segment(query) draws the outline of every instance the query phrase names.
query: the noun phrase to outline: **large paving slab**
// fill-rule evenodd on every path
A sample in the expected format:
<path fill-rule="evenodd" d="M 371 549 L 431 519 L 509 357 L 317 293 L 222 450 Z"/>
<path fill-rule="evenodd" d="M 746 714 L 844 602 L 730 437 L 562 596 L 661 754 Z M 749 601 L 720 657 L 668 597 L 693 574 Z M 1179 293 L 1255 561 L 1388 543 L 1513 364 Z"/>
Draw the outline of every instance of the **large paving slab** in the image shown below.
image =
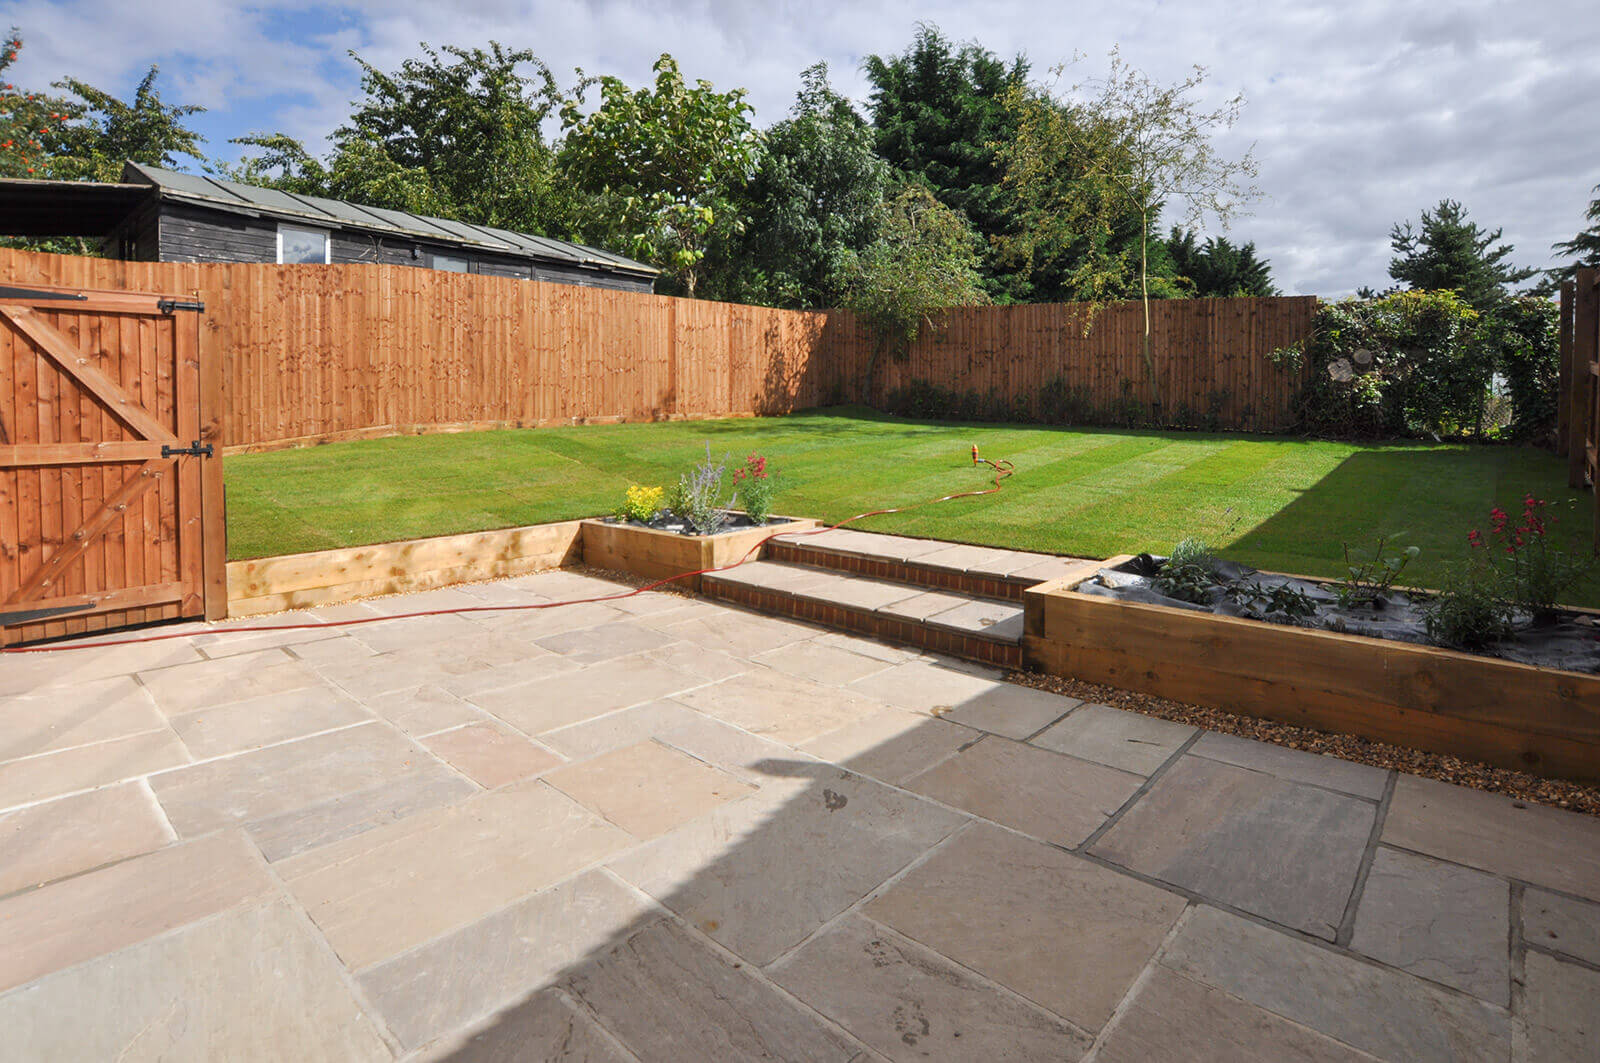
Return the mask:
<path fill-rule="evenodd" d="M 553 884 L 624 848 L 632 838 L 540 781 L 532 780 L 362 833 L 279 862 L 275 868 L 348 966 L 355 970 L 378 963 L 445 932 L 479 919 L 523 896 Z"/>
<path fill-rule="evenodd" d="M 1032 745 L 1148 776 L 1161 767 L 1197 730 L 1190 726 L 1096 704 L 1085 704 L 1077 707 L 1063 720 L 1031 739 Z"/>
<path fill-rule="evenodd" d="M 1600 901 L 1600 818 L 1576 814 L 1413 776 L 1399 776 L 1382 836 L 1385 843 Z"/>
<path fill-rule="evenodd" d="M 645 741 L 597 756 L 591 760 L 558 768 L 546 776 L 547 783 L 638 838 L 646 839 L 658 836 L 721 805 L 751 793 L 755 788 L 712 766 L 655 741 Z"/>
<path fill-rule="evenodd" d="M 567 631 L 536 640 L 540 646 L 579 664 L 590 664 L 661 647 L 675 641 L 672 637 L 650 627 L 627 621 L 617 621 L 578 631 Z"/>
<path fill-rule="evenodd" d="M 270 894 L 273 885 L 254 850 L 238 832 L 225 832 L 188 844 L 160 850 L 0 900 L 0 992 L 217 913 L 234 905 Z"/>
<path fill-rule="evenodd" d="M 1388 774 L 1385 770 L 1324 755 L 1315 754 L 1209 731 L 1201 737 L 1191 749 L 1192 754 L 1271 774 L 1290 781 L 1309 784 L 1375 800 L 1381 798 L 1386 787 Z"/>
<path fill-rule="evenodd" d="M 964 821 L 960 816 L 837 768 L 815 763 L 812 778 L 800 777 L 773 789 L 775 796 L 765 800 L 766 792 L 720 808 L 641 849 L 612 860 L 610 868 L 748 962 L 769 963 L 937 843 Z"/>
<path fill-rule="evenodd" d="M 767 1061 L 780 1059 L 846 1063 L 859 1057 L 860 1050 L 769 986 L 721 958 L 672 922 L 658 921 L 637 930 L 589 960 L 564 982 L 564 988 L 596 1016 L 601 1024 L 641 1058 L 667 1060 Z"/>
<path fill-rule="evenodd" d="M 86 682 L 78 686 L 0 697 L 0 762 L 164 728 L 165 719 L 146 690 L 128 676 Z"/>
<path fill-rule="evenodd" d="M 481 791 L 471 781 L 441 763 L 424 761 L 419 769 L 376 784 L 272 816 L 250 821 L 246 830 L 268 861 L 275 861 L 392 823 L 423 811 L 448 805 Z"/>
<path fill-rule="evenodd" d="M 699 713 L 675 701 L 663 700 L 639 705 L 541 734 L 541 742 L 572 760 L 582 760 L 648 739 L 678 727 L 704 719 Z"/>
<path fill-rule="evenodd" d="M 1094 844 L 1091 851 L 1105 859 L 1220 902 L 1332 941 L 1338 932 L 1377 813 L 1371 802 L 1215 761 L 1186 755 L 1159 777 L 1153 788 Z"/>
<path fill-rule="evenodd" d="M 676 695 L 675 699 L 701 712 L 756 734 L 778 741 L 798 745 L 826 733 L 878 714 L 886 706 L 881 702 L 833 687 L 763 669 Z"/>
<path fill-rule="evenodd" d="M 660 910 L 601 871 L 587 873 L 532 896 L 372 968 L 360 977 L 361 986 L 389 1027 L 406 1047 L 416 1047 L 508 1006 L 556 982 L 573 967 L 657 915 Z"/>
<path fill-rule="evenodd" d="M 176 734 L 168 729 L 147 732 L 36 756 L 0 763 L 0 810 L 126 780 L 190 762 L 191 758 Z"/>
<path fill-rule="evenodd" d="M 637 655 L 593 665 L 521 685 L 467 696 L 467 700 L 529 734 L 539 734 L 634 705 L 649 702 L 699 685 L 703 680 L 687 672 Z"/>
<path fill-rule="evenodd" d="M 372 719 L 372 715 L 353 699 L 332 688 L 319 685 L 174 715 L 170 718 L 173 729 L 196 758 L 209 758 L 260 747 Z"/>
<path fill-rule="evenodd" d="M 821 629 L 732 609 L 718 609 L 671 625 L 666 630 L 679 638 L 738 656 L 752 658 L 766 651 L 815 637 Z"/>
<path fill-rule="evenodd" d="M 1553 1063 L 1600 1058 L 1600 990 L 1600 970 L 1565 962 L 1531 951 L 1527 957 L 1524 981 L 1526 1001 L 1527 1042 L 1526 1059 L 1531 1063 Z"/>
<path fill-rule="evenodd" d="M 826 684 L 843 685 L 883 670 L 889 665 L 885 662 L 838 646 L 809 639 L 772 650 L 753 658 L 756 662 L 778 671 L 812 681 Z"/>
<path fill-rule="evenodd" d="M 1199 906 L 1167 947 L 1161 962 L 1175 971 L 1383 1059 L 1414 1061 L 1505 1061 L 1509 1053 L 1510 1022 L 1506 1011 L 1395 971 L 1346 956 L 1210 907 Z"/>
<path fill-rule="evenodd" d="M 1045 728 L 1077 705 L 1080 701 L 1000 681 L 999 672 L 947 661 L 914 660 L 850 684 L 850 689 L 906 709 L 934 714 L 962 724 L 1015 739 L 1023 739 Z"/>
<path fill-rule="evenodd" d="M 484 788 L 491 789 L 544 772 L 562 763 L 562 759 L 552 752 L 497 724 L 482 721 L 420 739 L 421 745 Z"/>
<path fill-rule="evenodd" d="M 539 992 L 465 1031 L 435 1043 L 413 1058 L 431 1063 L 523 1063 L 536 1060 L 545 1063 L 636 1063 L 637 1058 L 615 1042 L 600 1026 L 556 989 Z"/>
<path fill-rule="evenodd" d="M 1531 887 L 1524 892 L 1522 903 L 1523 935 L 1529 944 L 1570 955 L 1600 967 L 1600 904 L 1578 900 Z"/>
<path fill-rule="evenodd" d="M 20 809 L 0 816 L 0 896 L 163 847 L 174 838 L 151 794 L 137 782 L 129 782 Z"/>
<path fill-rule="evenodd" d="M 139 679 L 161 710 L 170 715 L 212 708 L 265 695 L 279 694 L 321 684 L 322 680 L 312 667 L 278 649 L 260 651 L 139 673 Z"/>
<path fill-rule="evenodd" d="M 865 914 L 1093 1033 L 1105 1023 L 1184 908 L 1184 899 L 1038 842 L 978 824 L 965 831 L 864 907 Z"/>
<path fill-rule="evenodd" d="M 1481 872 L 1380 846 L 1376 854 L 1356 914 L 1351 948 L 1393 966 L 1504 1006 L 1510 1002 L 1510 888 L 1506 882 Z"/>
<path fill-rule="evenodd" d="M 876 714 L 804 743 L 800 747 L 814 756 L 849 768 L 853 771 L 893 784 L 899 784 L 956 754 L 960 749 L 982 738 L 984 733 L 963 726 L 900 709 L 887 708 Z"/>
<path fill-rule="evenodd" d="M 413 737 L 424 736 L 471 723 L 482 722 L 490 718 L 487 714 L 469 704 L 462 698 L 436 685 L 425 685 L 414 688 L 400 690 L 367 698 L 364 703 L 368 709 Z"/>
<path fill-rule="evenodd" d="M 980 979 L 941 956 L 863 918 L 852 915 L 843 918 L 768 971 L 774 981 L 891 1060 L 970 1059 L 997 1063 L 1079 1059 L 1092 1041 L 1083 1031 Z"/>
<path fill-rule="evenodd" d="M 905 783 L 908 788 L 1031 836 L 1069 848 L 1081 844 L 1111 816 L 1145 783 L 1141 776 L 998 737 L 989 736 Z"/>
<path fill-rule="evenodd" d="M 18 1060 L 207 1060 L 386 1061 L 392 1057 L 375 1027 L 337 971 L 337 965 L 302 919 L 280 901 L 230 909 L 166 935 L 57 973 L 0 998 L 1 1057 Z"/>

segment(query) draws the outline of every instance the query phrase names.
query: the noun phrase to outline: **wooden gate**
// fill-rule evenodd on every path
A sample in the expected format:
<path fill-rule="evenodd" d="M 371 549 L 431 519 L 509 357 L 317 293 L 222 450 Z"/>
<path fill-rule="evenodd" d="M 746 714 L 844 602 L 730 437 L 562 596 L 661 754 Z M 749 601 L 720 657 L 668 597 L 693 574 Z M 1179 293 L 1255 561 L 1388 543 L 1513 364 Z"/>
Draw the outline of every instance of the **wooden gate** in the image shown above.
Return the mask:
<path fill-rule="evenodd" d="M 226 615 L 225 539 L 220 448 L 220 376 L 200 353 L 201 305 L 147 293 L 0 288 L 0 644 L 86 633 L 166 619 Z"/>

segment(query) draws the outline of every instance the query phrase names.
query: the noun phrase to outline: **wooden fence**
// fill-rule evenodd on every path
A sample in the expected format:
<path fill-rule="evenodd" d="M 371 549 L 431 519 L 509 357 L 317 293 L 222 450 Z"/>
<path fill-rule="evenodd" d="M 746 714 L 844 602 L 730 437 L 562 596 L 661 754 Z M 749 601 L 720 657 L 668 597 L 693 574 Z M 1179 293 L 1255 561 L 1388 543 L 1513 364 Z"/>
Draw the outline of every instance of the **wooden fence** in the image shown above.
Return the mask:
<path fill-rule="evenodd" d="M 1572 281 L 1565 282 L 1560 289 L 1559 343 L 1560 357 L 1560 394 L 1558 404 L 1558 450 L 1567 457 L 1569 485 L 1574 488 L 1594 487 L 1596 549 L 1600 549 L 1600 268 L 1580 268 Z"/>
<path fill-rule="evenodd" d="M 914 380 L 1033 406 L 1043 386 L 1057 379 L 1095 408 L 1152 400 L 1140 353 L 1139 307 L 1108 306 L 1085 337 L 1079 307 L 1050 305 L 954 309 L 901 360 L 884 358 L 872 373 L 873 337 L 847 313 L 788 311 L 392 266 L 296 266 L 128 262 L 0 250 L 0 284 L 161 292 L 197 297 L 207 305 L 202 350 L 223 363 L 223 437 L 232 451 L 433 430 L 772 414 L 845 400 L 880 405 L 892 390 Z M 1309 334 L 1314 298 L 1168 301 L 1154 306 L 1153 350 L 1163 411 L 1198 410 L 1220 427 L 1276 430 L 1288 427 L 1296 374 L 1271 364 L 1266 355 Z"/>

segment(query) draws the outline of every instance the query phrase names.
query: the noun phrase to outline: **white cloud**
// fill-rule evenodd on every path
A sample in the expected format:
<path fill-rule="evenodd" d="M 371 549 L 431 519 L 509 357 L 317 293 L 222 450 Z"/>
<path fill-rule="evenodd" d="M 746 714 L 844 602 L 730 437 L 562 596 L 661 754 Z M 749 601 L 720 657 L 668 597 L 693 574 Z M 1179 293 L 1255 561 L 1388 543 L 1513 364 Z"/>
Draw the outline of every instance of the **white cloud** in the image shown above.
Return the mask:
<path fill-rule="evenodd" d="M 68 73 L 105 87 L 128 88 L 151 62 L 162 63 L 168 97 L 206 104 L 214 143 L 247 130 L 277 127 L 315 142 L 343 117 L 356 91 L 356 69 L 343 55 L 348 47 L 385 69 L 416 53 L 418 41 L 472 45 L 494 39 L 541 54 L 564 79 L 575 66 L 641 83 L 661 51 L 677 55 L 688 77 L 747 87 L 763 123 L 787 112 L 802 68 L 826 58 L 839 88 L 864 101 L 863 56 L 904 49 L 918 20 L 934 23 L 956 40 L 976 39 L 1003 57 L 1025 51 L 1039 72 L 1082 51 L 1094 68 L 1114 43 L 1133 65 L 1164 81 L 1181 78 L 1195 62 L 1209 67 L 1216 96 L 1244 91 L 1249 101 L 1241 123 L 1221 140 L 1235 154 L 1254 144 L 1267 198 L 1232 233 L 1257 242 L 1286 289 L 1332 296 L 1386 281 L 1388 227 L 1447 196 L 1462 200 L 1475 220 L 1504 230 L 1524 265 L 1547 266 L 1551 242 L 1573 235 L 1600 174 L 1600 21 L 1584 0 L 1448 4 L 1370 0 L 1284 4 L 1132 2 L 1112 5 L 1006 0 L 978 5 L 942 0 L 863 3 L 717 0 L 429 3 L 356 0 L 334 10 L 299 1 L 179 0 L 137 7 L 105 0 L 17 0 L 8 14 L 28 41 L 16 78 L 34 86 Z"/>

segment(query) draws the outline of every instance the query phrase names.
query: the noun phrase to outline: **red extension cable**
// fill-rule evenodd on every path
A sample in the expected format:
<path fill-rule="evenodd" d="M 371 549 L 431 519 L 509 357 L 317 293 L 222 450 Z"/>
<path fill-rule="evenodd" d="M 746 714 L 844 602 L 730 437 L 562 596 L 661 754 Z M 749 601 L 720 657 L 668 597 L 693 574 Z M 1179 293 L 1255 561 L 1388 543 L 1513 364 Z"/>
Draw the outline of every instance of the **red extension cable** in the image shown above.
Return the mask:
<path fill-rule="evenodd" d="M 491 605 L 430 610 L 319 623 L 296 623 L 265 626 L 216 628 L 213 633 L 252 633 L 319 629 L 354 626 L 385 621 L 454 614 L 539 610 L 579 604 L 600 603 L 626 599 L 679 580 L 733 569 L 751 560 L 766 543 L 779 536 L 802 536 L 820 534 L 874 516 L 892 514 L 961 498 L 985 496 L 999 492 L 1005 479 L 1014 473 L 1011 461 L 982 458 L 975 443 L 971 450 L 973 465 L 986 465 L 994 470 L 993 485 L 987 489 L 954 493 L 904 506 L 866 511 L 831 525 L 800 531 L 776 531 L 760 540 L 739 560 L 729 565 L 677 574 L 618 594 L 564 601 L 513 605 Z M 192 631 L 76 644 L 54 644 L 42 646 L 0 648 L 0 654 L 40 653 L 147 643 L 191 637 Z"/>

